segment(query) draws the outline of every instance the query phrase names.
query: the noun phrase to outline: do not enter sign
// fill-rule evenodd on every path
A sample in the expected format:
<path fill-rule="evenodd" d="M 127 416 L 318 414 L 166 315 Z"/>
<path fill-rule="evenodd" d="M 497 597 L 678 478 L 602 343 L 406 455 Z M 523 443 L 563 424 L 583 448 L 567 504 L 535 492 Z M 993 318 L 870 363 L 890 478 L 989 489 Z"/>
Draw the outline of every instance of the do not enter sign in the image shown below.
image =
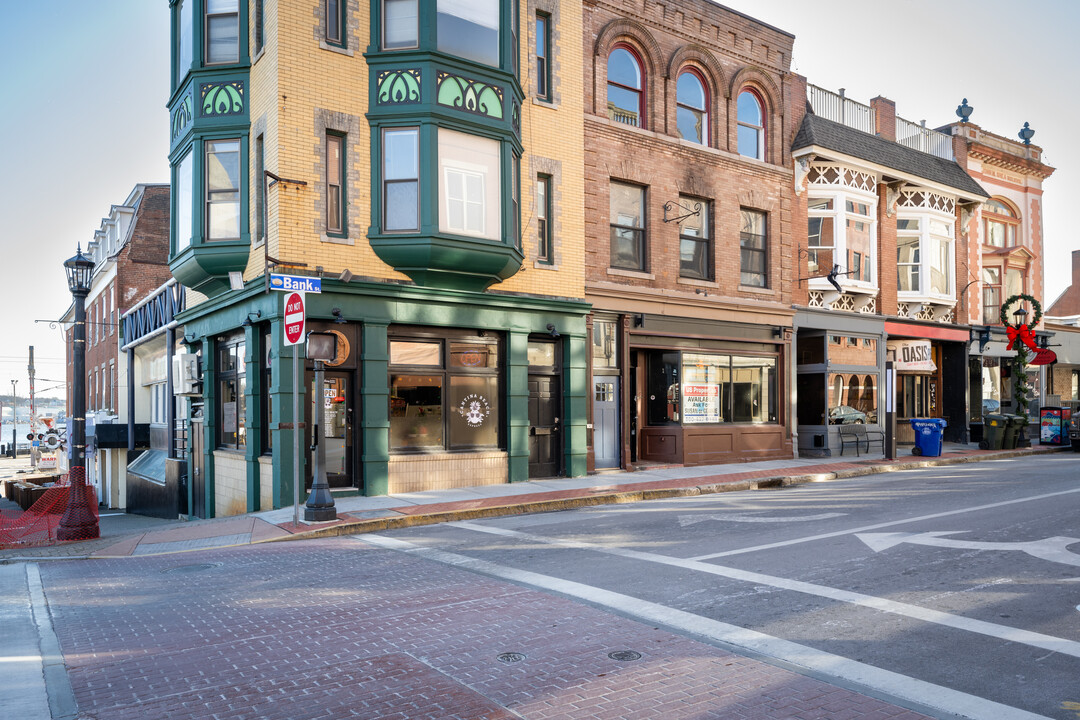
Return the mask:
<path fill-rule="evenodd" d="M 285 301 L 284 317 L 285 329 L 285 346 L 290 346 L 302 343 L 304 339 L 306 322 L 304 292 L 289 292 L 284 295 Z"/>

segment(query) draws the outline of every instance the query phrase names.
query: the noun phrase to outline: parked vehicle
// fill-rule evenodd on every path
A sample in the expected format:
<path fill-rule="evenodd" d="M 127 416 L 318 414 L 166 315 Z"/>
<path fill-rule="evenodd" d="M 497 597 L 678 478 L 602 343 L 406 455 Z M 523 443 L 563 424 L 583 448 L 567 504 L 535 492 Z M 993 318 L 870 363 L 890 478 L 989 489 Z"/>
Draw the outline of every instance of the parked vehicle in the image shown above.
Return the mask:
<path fill-rule="evenodd" d="M 831 409 L 829 413 L 829 424 L 866 424 L 868 417 L 866 413 L 849 406 L 843 405 Z"/>

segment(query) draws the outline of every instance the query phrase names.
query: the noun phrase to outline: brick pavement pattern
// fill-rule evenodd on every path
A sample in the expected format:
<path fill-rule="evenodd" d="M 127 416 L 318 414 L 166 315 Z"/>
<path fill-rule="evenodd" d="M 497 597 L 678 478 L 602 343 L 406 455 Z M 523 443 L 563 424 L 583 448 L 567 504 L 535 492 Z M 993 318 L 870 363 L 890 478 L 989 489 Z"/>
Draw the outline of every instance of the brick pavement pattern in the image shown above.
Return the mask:
<path fill-rule="evenodd" d="M 82 720 L 145 718 L 358 718 L 419 720 L 528 718 L 542 720 L 676 719 L 689 718 L 828 720 L 915 720 L 923 715 L 700 642 L 565 599 L 399 553 L 373 548 L 350 538 L 240 547 L 177 555 L 42 564 L 42 578 Z M 608 658 L 609 652 L 635 649 L 642 659 L 626 662 Z M 518 662 L 506 663 L 497 658 L 508 651 L 526 656 Z"/>

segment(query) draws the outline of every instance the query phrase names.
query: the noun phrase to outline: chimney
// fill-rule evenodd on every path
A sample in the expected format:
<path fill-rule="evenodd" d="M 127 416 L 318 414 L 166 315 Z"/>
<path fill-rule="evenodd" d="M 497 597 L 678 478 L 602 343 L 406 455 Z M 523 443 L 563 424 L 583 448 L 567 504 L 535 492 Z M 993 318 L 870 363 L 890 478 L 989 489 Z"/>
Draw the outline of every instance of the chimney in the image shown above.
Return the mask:
<path fill-rule="evenodd" d="M 896 117 L 895 102 L 888 99 L 882 96 L 877 96 L 870 101 L 871 108 L 875 111 L 875 133 L 880 137 L 887 140 L 896 142 Z"/>

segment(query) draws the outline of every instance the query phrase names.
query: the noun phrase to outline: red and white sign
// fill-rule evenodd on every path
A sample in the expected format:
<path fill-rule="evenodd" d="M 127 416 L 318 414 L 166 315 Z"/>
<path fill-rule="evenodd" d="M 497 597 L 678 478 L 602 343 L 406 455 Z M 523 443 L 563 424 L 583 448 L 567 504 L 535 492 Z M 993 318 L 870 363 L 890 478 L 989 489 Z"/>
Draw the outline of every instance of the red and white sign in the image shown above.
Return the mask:
<path fill-rule="evenodd" d="M 292 346 L 304 342 L 306 323 L 305 300 L 303 292 L 289 292 L 284 295 L 285 346 Z"/>

